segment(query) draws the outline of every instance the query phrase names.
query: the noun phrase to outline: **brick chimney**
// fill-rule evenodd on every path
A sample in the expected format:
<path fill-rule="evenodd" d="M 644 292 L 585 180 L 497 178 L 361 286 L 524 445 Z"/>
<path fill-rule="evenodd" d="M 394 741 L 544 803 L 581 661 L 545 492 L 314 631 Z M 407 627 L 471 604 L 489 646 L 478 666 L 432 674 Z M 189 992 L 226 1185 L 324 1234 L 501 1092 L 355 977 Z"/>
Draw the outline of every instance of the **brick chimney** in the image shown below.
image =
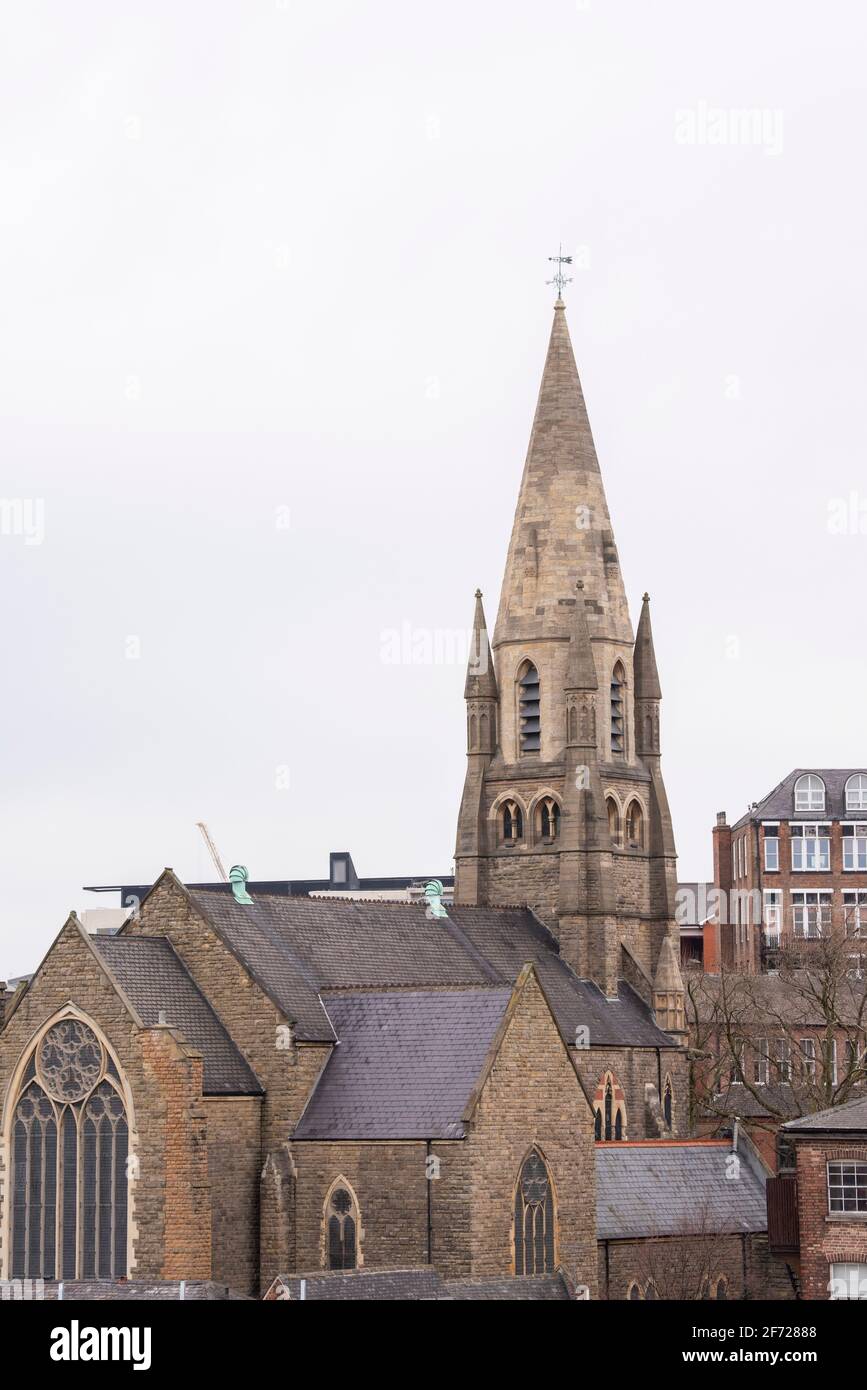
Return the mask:
<path fill-rule="evenodd" d="M 704 928 L 704 969 L 710 973 L 719 973 L 722 963 L 731 964 L 733 952 L 730 937 L 729 912 L 721 906 L 729 903 L 732 886 L 732 871 L 731 848 L 732 831 L 727 822 L 726 811 L 719 811 L 716 817 L 716 823 L 713 829 L 713 866 L 715 899 L 718 906 L 713 915 L 718 918 L 721 911 L 724 921 L 710 920 Z"/>

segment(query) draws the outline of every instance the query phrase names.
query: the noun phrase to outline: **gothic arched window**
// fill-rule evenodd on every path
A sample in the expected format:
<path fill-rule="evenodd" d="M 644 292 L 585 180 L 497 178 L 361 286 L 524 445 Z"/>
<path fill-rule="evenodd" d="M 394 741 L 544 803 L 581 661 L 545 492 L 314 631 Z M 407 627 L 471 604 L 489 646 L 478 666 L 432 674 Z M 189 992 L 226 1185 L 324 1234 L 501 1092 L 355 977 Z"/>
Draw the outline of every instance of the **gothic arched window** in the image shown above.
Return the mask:
<path fill-rule="evenodd" d="M 326 1224 L 327 1268 L 334 1270 L 356 1269 L 357 1265 L 358 1208 L 356 1200 L 348 1185 L 343 1185 L 342 1180 L 338 1180 L 328 1197 L 326 1205 Z"/>
<path fill-rule="evenodd" d="M 68 1017 L 49 1027 L 36 1046 L 26 1068 L 12 1115 L 11 1144 L 12 1180 L 10 1277 L 76 1280 L 127 1277 L 128 1122 L 118 1070 L 93 1029 L 77 1017 Z"/>
<path fill-rule="evenodd" d="M 721 1276 L 718 1281 L 716 1286 L 715 1297 L 718 1300 L 726 1300 L 728 1296 L 728 1289 L 727 1280 Z"/>
<path fill-rule="evenodd" d="M 537 807 L 537 836 L 543 840 L 555 840 L 559 833 L 561 811 L 558 803 L 553 797 L 547 796 L 542 798 Z"/>
<path fill-rule="evenodd" d="M 673 1096 L 671 1079 L 667 1078 L 665 1084 L 664 1093 L 663 1110 L 666 1127 L 670 1130 L 672 1126 L 673 1110 Z"/>
<path fill-rule="evenodd" d="M 609 1142 L 623 1140 L 626 1136 L 626 1119 L 625 1098 L 623 1090 L 615 1075 L 607 1071 L 600 1079 L 595 1092 L 593 1102 L 595 1126 L 595 1139 Z"/>
<path fill-rule="evenodd" d="M 537 668 L 528 661 L 520 670 L 518 685 L 519 744 L 520 754 L 539 753 L 541 746 L 540 695 L 540 682 Z"/>
<path fill-rule="evenodd" d="M 610 689 L 610 742 L 612 759 L 624 759 L 626 754 L 626 724 L 625 717 L 626 683 L 625 672 L 622 663 L 618 662 L 613 670 Z"/>
<path fill-rule="evenodd" d="M 620 814 L 618 806 L 613 797 L 607 797 L 606 802 L 609 834 L 611 841 L 614 846 L 620 846 Z"/>
<path fill-rule="evenodd" d="M 540 1152 L 534 1149 L 523 1163 L 515 1194 L 514 1231 L 515 1275 L 530 1275 L 554 1272 L 555 1264 L 555 1223 L 553 1189 L 549 1172 Z"/>
<path fill-rule="evenodd" d="M 510 799 L 503 803 L 501 814 L 502 840 L 507 844 L 515 844 L 523 839 L 523 814 L 520 807 L 516 801 Z"/>
<path fill-rule="evenodd" d="M 629 848 L 644 848 L 644 816 L 640 803 L 634 798 L 628 806 L 625 819 L 626 843 Z"/>

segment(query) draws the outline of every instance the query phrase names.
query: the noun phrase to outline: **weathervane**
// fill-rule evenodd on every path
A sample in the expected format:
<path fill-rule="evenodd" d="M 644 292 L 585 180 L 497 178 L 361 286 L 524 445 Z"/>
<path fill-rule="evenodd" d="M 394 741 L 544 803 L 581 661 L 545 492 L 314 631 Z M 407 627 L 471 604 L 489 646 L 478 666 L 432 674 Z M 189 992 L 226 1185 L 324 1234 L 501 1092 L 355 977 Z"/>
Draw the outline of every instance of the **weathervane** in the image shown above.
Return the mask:
<path fill-rule="evenodd" d="M 556 285 L 558 299 L 562 299 L 562 293 L 565 285 L 572 282 L 572 277 L 564 275 L 564 267 L 572 264 L 572 256 L 563 256 L 562 251 L 562 243 L 560 243 L 558 255 L 547 259 L 556 265 L 554 277 L 545 283 Z"/>

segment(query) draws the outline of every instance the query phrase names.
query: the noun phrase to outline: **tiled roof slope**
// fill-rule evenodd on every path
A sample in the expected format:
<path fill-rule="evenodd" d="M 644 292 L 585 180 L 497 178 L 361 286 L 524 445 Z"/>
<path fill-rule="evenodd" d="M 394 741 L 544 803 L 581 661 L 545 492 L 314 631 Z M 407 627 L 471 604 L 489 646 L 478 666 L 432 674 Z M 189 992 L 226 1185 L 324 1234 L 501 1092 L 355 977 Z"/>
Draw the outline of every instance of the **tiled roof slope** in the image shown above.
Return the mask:
<path fill-rule="evenodd" d="M 203 1055 L 204 1089 L 205 1094 L 262 1094 L 262 1088 L 255 1075 L 166 938 L 158 937 L 97 936 L 93 938 L 93 944 L 147 1027 L 157 1025 L 161 1011 L 165 1011 L 167 1023 L 181 1032 L 186 1041 Z"/>
<path fill-rule="evenodd" d="M 666 1235 L 755 1232 L 767 1230 L 766 1179 L 758 1163 L 745 1146 L 740 1150 L 737 1181 L 727 1176 L 731 1147 L 726 1141 L 652 1142 L 596 1144 L 597 1236 L 598 1240 L 638 1238 Z"/>
<path fill-rule="evenodd" d="M 331 1055 L 293 1135 L 294 1139 L 345 1140 L 405 1138 L 463 1138 L 462 1116 L 511 997 L 511 991 L 498 989 L 325 995 L 325 1003 L 340 1040 Z"/>
<path fill-rule="evenodd" d="M 792 1120 L 786 1123 L 784 1127 L 787 1131 L 810 1132 L 818 1133 L 867 1132 L 867 1097 L 860 1097 L 854 1100 L 826 1110 Z"/>
<path fill-rule="evenodd" d="M 221 893 L 191 889 L 192 900 L 285 1014 L 295 1023 L 301 1040 L 334 1040 L 319 994 L 323 991 L 373 989 L 505 988 L 513 985 L 525 963 L 533 963 L 564 1037 L 572 1039 L 578 1026 L 588 1026 L 591 1046 L 671 1047 L 671 1040 L 656 1027 L 649 1009 L 629 987 L 622 984 L 618 1001 L 607 1001 L 595 984 L 578 979 L 558 953 L 556 941 L 527 909 L 449 906 L 447 919 L 429 918 L 424 904 L 413 904 L 258 896 L 250 906 Z"/>
<path fill-rule="evenodd" d="M 214 1281 L 126 1281 L 91 1280 L 85 1281 L 45 1282 L 40 1297 L 47 1301 L 61 1300 L 66 1302 L 132 1300 L 144 1301 L 253 1301 L 246 1296 Z"/>
<path fill-rule="evenodd" d="M 284 1275 L 277 1278 L 265 1296 L 268 1301 L 299 1301 L 303 1298 L 307 1301 L 442 1301 L 463 1300 L 490 1301 L 570 1301 L 572 1297 L 566 1278 L 559 1272 L 542 1276 L 522 1276 L 498 1279 L 472 1278 L 445 1281 L 433 1267 L 398 1270 L 361 1270 L 342 1272 L 315 1272 L 308 1275 Z"/>
<path fill-rule="evenodd" d="M 811 768 L 800 768 L 794 770 L 754 807 L 742 816 L 732 828 L 737 829 L 751 822 L 770 820 L 784 820 L 795 818 L 800 820 L 854 818 L 858 813 L 846 810 L 845 784 L 851 776 L 866 770 L 861 768 L 839 769 Z M 826 802 L 824 812 L 794 811 L 794 785 L 798 778 L 812 772 L 822 778 L 826 788 Z"/>

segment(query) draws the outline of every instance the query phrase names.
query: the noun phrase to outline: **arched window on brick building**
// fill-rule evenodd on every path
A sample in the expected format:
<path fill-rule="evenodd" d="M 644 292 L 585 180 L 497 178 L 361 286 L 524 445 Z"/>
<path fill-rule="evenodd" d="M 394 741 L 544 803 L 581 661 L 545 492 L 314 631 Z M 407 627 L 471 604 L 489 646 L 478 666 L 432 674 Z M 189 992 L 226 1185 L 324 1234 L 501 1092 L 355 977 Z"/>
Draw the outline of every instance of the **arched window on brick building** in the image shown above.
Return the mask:
<path fill-rule="evenodd" d="M 551 1177 L 544 1159 L 537 1149 L 533 1149 L 523 1163 L 515 1191 L 514 1226 L 515 1275 L 530 1275 L 554 1272 L 556 1256 L 555 1203 Z"/>
<path fill-rule="evenodd" d="M 49 1026 L 34 1045 L 13 1098 L 9 1136 L 11 1163 L 9 1277 L 54 1280 L 115 1279 L 127 1277 L 128 1170 L 129 1126 L 122 1082 L 116 1064 L 94 1029 L 77 1015 L 69 1015 Z"/>
<path fill-rule="evenodd" d="M 338 1178 L 333 1185 L 326 1200 L 325 1223 L 326 1263 L 330 1270 L 344 1270 L 355 1269 L 358 1264 L 358 1237 L 360 1224 L 357 1199 L 349 1184 L 342 1178 Z"/>
<path fill-rule="evenodd" d="M 613 1073 L 606 1072 L 598 1083 L 594 1098 L 595 1139 L 607 1141 L 620 1141 L 626 1138 L 626 1113 L 625 1096 L 622 1088 Z"/>

